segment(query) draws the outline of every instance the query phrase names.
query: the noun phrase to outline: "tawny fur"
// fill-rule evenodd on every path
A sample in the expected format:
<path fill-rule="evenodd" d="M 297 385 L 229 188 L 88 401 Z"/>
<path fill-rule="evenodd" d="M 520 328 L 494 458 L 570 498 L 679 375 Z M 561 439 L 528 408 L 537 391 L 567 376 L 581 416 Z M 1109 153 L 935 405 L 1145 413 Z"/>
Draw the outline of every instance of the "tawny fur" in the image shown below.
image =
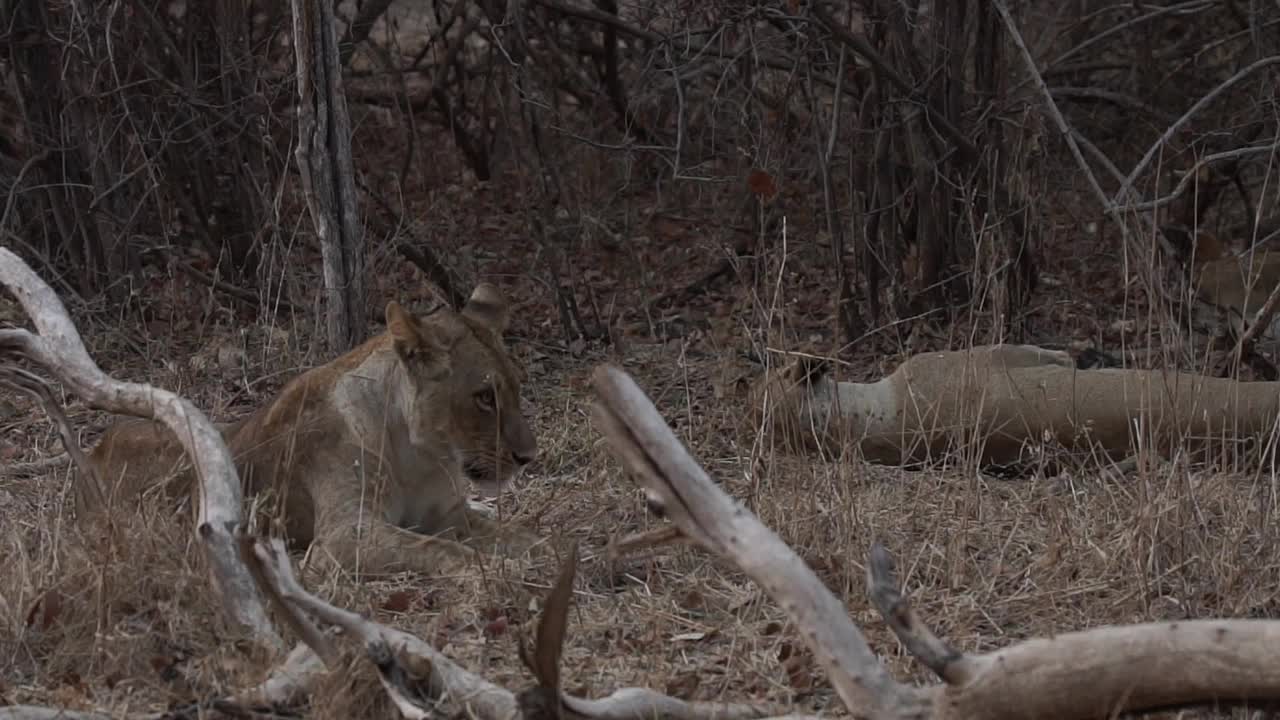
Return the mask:
<path fill-rule="evenodd" d="M 1095 451 L 1114 460 L 1133 455 L 1138 420 L 1145 438 L 1154 438 L 1154 451 L 1164 454 L 1176 446 L 1192 450 L 1208 448 L 1225 439 L 1267 439 L 1280 411 L 1280 382 L 1241 382 L 1189 373 L 1117 369 L 1077 370 L 1068 354 L 1027 345 L 994 345 L 959 351 L 921 353 L 908 359 L 884 379 L 868 383 L 835 381 L 824 361 L 804 358 L 768 372 L 753 383 L 749 394 L 756 421 L 774 429 L 792 448 L 834 450 L 855 446 L 868 461 L 883 464 L 908 464 L 937 459 L 946 451 L 966 446 L 982 466 L 1019 463 L 1027 445 L 1053 441 L 1070 450 Z"/>
<path fill-rule="evenodd" d="M 1179 228 L 1164 228 L 1164 237 L 1176 256 L 1185 266 L 1193 288 L 1194 298 L 1205 307 L 1195 307 L 1195 321 L 1200 325 L 1213 328 L 1224 319 L 1237 335 L 1243 332 L 1246 324 L 1253 322 L 1270 294 L 1280 283 L 1280 253 L 1270 252 L 1263 248 L 1239 254 L 1231 252 L 1225 244 L 1211 233 L 1201 230 L 1193 233 Z M 1280 339 L 1280 316 L 1272 320 L 1265 334 L 1273 339 Z"/>
<path fill-rule="evenodd" d="M 273 519 L 295 549 L 307 548 L 353 572 L 382 573 L 408 570 L 429 573 L 456 570 L 479 550 L 514 557 L 540 544 L 540 538 L 518 527 L 501 524 L 467 505 L 468 484 L 492 494 L 508 483 L 537 454 L 537 441 L 521 409 L 520 392 L 523 376 L 500 340 L 508 319 L 507 302 L 495 287 L 482 283 L 459 313 L 445 308 L 417 319 L 393 302 L 387 305 L 385 331 L 332 361 L 293 378 L 272 401 L 245 418 L 218 426 L 236 462 L 246 494 L 266 517 Z M 105 483 L 110 505 L 128 502 L 140 492 L 162 490 L 174 499 L 187 498 L 193 485 L 190 467 L 173 437 L 150 420 L 126 419 L 111 426 L 89 456 Z M 89 518 L 99 509 L 77 494 L 78 515 Z"/>

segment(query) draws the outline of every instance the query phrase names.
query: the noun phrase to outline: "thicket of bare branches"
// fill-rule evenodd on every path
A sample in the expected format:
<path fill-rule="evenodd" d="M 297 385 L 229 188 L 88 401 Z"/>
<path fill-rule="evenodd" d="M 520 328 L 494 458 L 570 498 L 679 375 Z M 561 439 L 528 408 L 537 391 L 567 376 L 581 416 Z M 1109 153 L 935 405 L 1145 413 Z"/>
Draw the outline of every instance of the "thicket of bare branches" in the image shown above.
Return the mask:
<path fill-rule="evenodd" d="M 9 124 L 5 129 L 14 155 L 4 160 L 19 168 L 22 178 L 6 177 L 6 188 L 19 187 L 4 229 L 7 243 L 59 270 L 65 284 L 86 295 L 105 291 L 125 299 L 147 254 L 191 247 L 211 257 L 224 277 L 235 283 L 256 282 L 263 251 L 271 242 L 272 199 L 284 167 L 284 156 L 277 146 L 281 84 L 270 81 L 264 51 L 272 42 L 271 24 L 252 25 L 244 3 L 189 3 L 141 2 L 116 5 L 6 1 L 4 57 Z"/>
<path fill-rule="evenodd" d="M 779 2 L 690 4 L 567 1 L 398 3 L 366 0 L 342 4 L 341 50 L 351 103 L 386 109 L 408 137 L 402 163 L 359 171 L 366 206 L 404 215 L 398 191 L 441 151 L 456 155 L 477 179 L 506 183 L 524 198 L 529 236 L 543 248 L 541 274 L 554 289 L 567 338 L 603 335 L 610 319 L 585 310 L 567 257 L 576 242 L 617 243 L 642 211 L 637 189 L 680 196 L 682 204 L 721 216 L 725 262 L 706 271 L 705 285 L 742 268 L 739 260 L 760 256 L 783 216 L 829 258 L 842 333 L 849 342 L 874 325 L 977 309 L 995 320 L 991 331 L 1019 338 L 1027 299 L 1037 288 L 1036 258 L 1046 237 L 1045 218 L 1067 184 L 1079 184 L 1106 231 L 1146 258 L 1152 229 L 1168 222 L 1216 226 L 1223 235 L 1252 242 L 1275 225 L 1259 191 L 1277 130 L 1274 111 L 1280 11 L 1273 3 L 1175 2 L 1157 5 L 1006 3 Z M 80 293 L 125 292 L 129 275 L 156 252 L 193 246 L 214 260 L 212 270 L 180 264 L 249 303 L 272 296 L 285 225 L 293 114 L 287 7 L 277 2 L 190 3 L 149 0 L 103 5 L 9 1 L 0 49 L 9 95 L 1 188 L 18 190 L 4 220 L 5 239 Z M 428 236 L 399 241 L 397 247 L 455 296 L 449 238 Z M 675 300 L 687 290 L 661 289 L 653 305 Z M 438 130 L 452 146 L 423 148 Z M 1193 183 L 1168 171 L 1197 167 Z"/>

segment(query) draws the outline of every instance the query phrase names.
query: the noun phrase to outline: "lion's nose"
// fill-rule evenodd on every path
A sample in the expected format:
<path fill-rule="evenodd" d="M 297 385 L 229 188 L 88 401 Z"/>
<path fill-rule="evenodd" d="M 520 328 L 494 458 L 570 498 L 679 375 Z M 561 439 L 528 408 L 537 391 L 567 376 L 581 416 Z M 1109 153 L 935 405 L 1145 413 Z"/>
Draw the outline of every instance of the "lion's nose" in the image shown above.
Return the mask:
<path fill-rule="evenodd" d="M 512 458 L 517 465 L 523 466 L 529 464 L 535 459 L 536 453 L 534 452 L 512 450 Z"/>

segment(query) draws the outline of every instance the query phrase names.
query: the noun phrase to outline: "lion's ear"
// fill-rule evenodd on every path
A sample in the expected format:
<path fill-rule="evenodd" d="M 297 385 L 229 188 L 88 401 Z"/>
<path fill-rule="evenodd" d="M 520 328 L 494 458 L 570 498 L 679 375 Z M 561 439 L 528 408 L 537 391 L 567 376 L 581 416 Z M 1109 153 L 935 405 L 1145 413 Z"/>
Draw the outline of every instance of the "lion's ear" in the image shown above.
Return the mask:
<path fill-rule="evenodd" d="M 415 318 L 397 302 L 393 300 L 388 302 L 385 309 L 385 320 L 387 329 L 393 340 L 395 351 L 404 359 L 409 360 L 416 356 L 423 348 L 424 340 L 421 327 Z"/>
<path fill-rule="evenodd" d="M 460 313 L 467 318 L 489 329 L 496 335 L 502 335 L 507 328 L 509 320 L 510 310 L 508 301 L 501 291 L 494 285 L 486 282 L 478 284 Z"/>
<path fill-rule="evenodd" d="M 825 358 L 802 355 L 797 357 L 795 361 L 788 370 L 789 378 L 796 382 L 805 382 L 812 383 L 817 381 L 829 373 L 831 365 L 830 361 Z"/>
<path fill-rule="evenodd" d="M 1216 236 L 1205 230 L 1192 230 L 1181 224 L 1167 224 L 1159 228 L 1159 235 L 1163 248 L 1176 260 L 1184 265 L 1193 262 L 1204 262 L 1222 258 L 1227 254 L 1227 248 Z"/>
<path fill-rule="evenodd" d="M 388 332 L 392 336 L 393 346 L 397 354 L 403 361 L 419 363 L 428 369 L 431 376 L 441 376 L 448 373 L 450 368 L 449 353 L 460 335 L 451 328 L 438 328 L 436 323 L 426 326 L 395 301 L 390 301 L 386 307 L 385 315 Z"/>

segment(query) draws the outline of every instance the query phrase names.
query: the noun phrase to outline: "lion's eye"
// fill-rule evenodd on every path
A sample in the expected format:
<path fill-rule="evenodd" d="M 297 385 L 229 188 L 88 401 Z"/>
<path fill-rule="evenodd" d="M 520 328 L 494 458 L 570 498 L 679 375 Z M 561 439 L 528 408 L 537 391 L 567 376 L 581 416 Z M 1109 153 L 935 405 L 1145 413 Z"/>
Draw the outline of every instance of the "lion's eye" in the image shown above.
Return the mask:
<path fill-rule="evenodd" d="M 477 406 L 486 411 L 492 412 L 495 407 L 495 394 L 493 388 L 487 388 L 476 393 L 474 397 Z"/>

